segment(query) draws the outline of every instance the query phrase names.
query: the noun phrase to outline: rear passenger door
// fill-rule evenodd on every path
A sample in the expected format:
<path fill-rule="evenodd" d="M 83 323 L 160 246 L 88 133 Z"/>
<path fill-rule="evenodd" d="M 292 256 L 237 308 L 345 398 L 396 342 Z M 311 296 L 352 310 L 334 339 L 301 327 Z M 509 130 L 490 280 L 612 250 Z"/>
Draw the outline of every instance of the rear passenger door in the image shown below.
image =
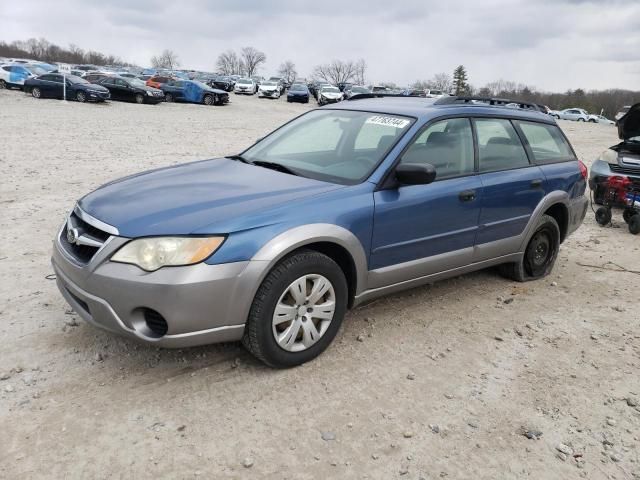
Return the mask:
<path fill-rule="evenodd" d="M 518 132 L 510 120 L 498 118 L 475 118 L 473 122 L 476 136 L 480 178 L 482 189 L 481 210 L 474 257 L 474 261 L 480 261 L 517 251 L 520 243 L 518 237 L 524 230 L 534 210 L 545 195 L 546 182 L 543 173 L 539 167 L 530 163 L 528 155 Z"/>

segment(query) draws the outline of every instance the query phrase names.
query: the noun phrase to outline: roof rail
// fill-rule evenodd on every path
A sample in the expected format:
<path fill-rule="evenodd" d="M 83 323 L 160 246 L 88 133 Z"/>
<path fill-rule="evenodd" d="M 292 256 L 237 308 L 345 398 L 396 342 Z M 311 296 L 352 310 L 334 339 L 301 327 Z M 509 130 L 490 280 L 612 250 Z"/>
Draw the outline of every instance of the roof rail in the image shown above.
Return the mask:
<path fill-rule="evenodd" d="M 397 97 L 414 98 L 416 97 L 411 97 L 400 94 L 377 93 L 363 93 L 359 94 L 356 94 L 345 100 L 350 101 L 375 98 L 392 97 Z"/>
<path fill-rule="evenodd" d="M 529 109 L 537 111 L 542 111 L 537 104 L 530 102 L 525 102 L 518 100 L 496 98 L 490 97 L 468 96 L 448 96 L 438 99 L 435 103 L 435 105 L 442 105 L 458 103 L 474 103 L 479 102 L 488 104 L 492 106 L 505 106 L 509 104 L 516 104 L 520 108 L 525 109 Z"/>

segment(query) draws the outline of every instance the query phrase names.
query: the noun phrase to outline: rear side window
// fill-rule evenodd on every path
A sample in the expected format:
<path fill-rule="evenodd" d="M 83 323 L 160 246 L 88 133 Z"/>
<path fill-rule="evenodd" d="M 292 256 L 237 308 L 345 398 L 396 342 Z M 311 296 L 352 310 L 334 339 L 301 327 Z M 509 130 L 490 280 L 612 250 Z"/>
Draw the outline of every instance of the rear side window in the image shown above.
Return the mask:
<path fill-rule="evenodd" d="M 487 172 L 511 169 L 525 167 L 529 165 L 528 157 L 515 129 L 509 120 L 505 119 L 490 119 L 475 119 L 474 122 L 476 127 L 479 157 L 479 166 L 480 172 Z"/>
<path fill-rule="evenodd" d="M 574 159 L 573 153 L 568 143 L 557 126 L 538 123 L 518 121 L 517 123 L 521 130 L 530 148 L 534 158 L 535 163 L 541 164 L 570 160 Z"/>

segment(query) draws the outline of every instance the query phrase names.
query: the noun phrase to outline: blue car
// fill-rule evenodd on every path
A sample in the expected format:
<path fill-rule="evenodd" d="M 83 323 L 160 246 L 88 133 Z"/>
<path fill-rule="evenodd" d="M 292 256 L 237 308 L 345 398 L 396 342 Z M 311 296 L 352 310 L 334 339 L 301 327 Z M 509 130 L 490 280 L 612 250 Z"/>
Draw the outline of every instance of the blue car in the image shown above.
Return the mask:
<path fill-rule="evenodd" d="M 306 85 L 299 83 L 294 83 L 290 88 L 287 94 L 287 102 L 294 102 L 309 103 L 310 93 L 308 88 Z"/>
<path fill-rule="evenodd" d="M 223 105 L 229 101 L 229 96 L 227 92 L 209 86 L 199 81 L 191 80 L 169 80 L 168 82 L 161 85 L 161 89 L 164 93 L 165 102 L 181 102 L 198 103 L 208 105 Z"/>
<path fill-rule="evenodd" d="M 52 261 L 59 289 L 66 300 L 89 324 L 161 347 L 179 347 L 241 340 L 251 353 L 271 367 L 290 367 L 309 361 L 324 351 L 334 338 L 348 309 L 377 297 L 495 265 L 511 280 L 526 281 L 543 278 L 552 271 L 561 243 L 582 224 L 588 204 L 585 194 L 587 171 L 553 118 L 524 103 L 517 109 L 452 97 L 440 99 L 396 97 L 359 99 L 309 111 L 281 127 L 237 155 L 158 169 L 108 183 L 80 199 L 64 222 L 54 242 Z"/>

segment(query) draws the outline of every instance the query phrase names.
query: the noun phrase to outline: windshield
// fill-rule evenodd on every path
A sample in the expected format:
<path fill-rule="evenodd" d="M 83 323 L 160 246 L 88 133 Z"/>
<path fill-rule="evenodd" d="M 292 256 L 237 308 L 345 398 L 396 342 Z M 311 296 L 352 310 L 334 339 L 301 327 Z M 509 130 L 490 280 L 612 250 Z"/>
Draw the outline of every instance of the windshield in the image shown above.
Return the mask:
<path fill-rule="evenodd" d="M 370 93 L 369 89 L 368 89 L 364 87 L 352 87 L 351 90 L 352 93 Z"/>
<path fill-rule="evenodd" d="M 240 84 L 251 84 L 252 82 L 252 80 L 248 79 L 240 79 L 236 82 Z"/>
<path fill-rule="evenodd" d="M 305 85 L 299 84 L 293 84 L 290 89 L 290 91 L 302 91 L 306 90 L 307 87 Z"/>
<path fill-rule="evenodd" d="M 336 87 L 323 87 L 321 90 L 322 93 L 340 93 L 340 90 Z"/>
<path fill-rule="evenodd" d="M 146 83 L 143 81 L 139 79 L 135 78 L 128 78 L 126 81 L 130 84 L 137 87 L 146 87 Z"/>
<path fill-rule="evenodd" d="M 264 82 L 262 82 L 261 86 L 276 86 L 277 84 L 276 82 L 268 81 Z"/>
<path fill-rule="evenodd" d="M 29 66 L 25 66 L 25 67 L 28 71 L 34 75 L 41 75 L 47 73 L 48 73 L 48 71 L 38 66 L 31 65 Z"/>
<path fill-rule="evenodd" d="M 209 90 L 210 88 L 209 86 L 201 82 L 195 80 L 191 80 L 190 82 L 197 85 L 198 86 L 203 89 Z"/>
<path fill-rule="evenodd" d="M 318 180 L 341 184 L 354 184 L 359 183 L 368 177 L 399 139 L 403 136 L 413 123 L 413 119 L 398 115 L 377 114 L 368 112 L 341 110 L 314 110 L 290 122 L 242 153 L 242 157 L 251 162 L 261 161 L 276 163 L 286 167 L 297 174 Z"/>
<path fill-rule="evenodd" d="M 83 78 L 73 75 L 67 75 L 66 77 L 68 81 L 72 82 L 70 83 L 83 84 L 87 84 L 91 82 L 89 82 Z"/>

